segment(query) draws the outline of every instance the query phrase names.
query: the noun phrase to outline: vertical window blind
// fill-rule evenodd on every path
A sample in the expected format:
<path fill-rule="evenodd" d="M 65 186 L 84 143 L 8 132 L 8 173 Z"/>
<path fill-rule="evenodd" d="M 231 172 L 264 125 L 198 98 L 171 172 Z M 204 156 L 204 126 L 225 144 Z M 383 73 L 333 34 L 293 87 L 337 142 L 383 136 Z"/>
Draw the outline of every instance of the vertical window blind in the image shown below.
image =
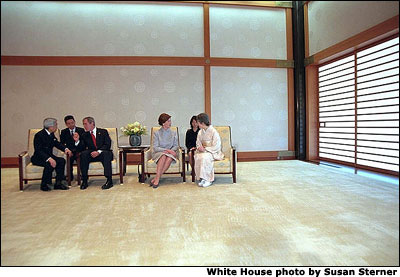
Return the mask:
<path fill-rule="evenodd" d="M 398 37 L 357 52 L 352 55 L 336 61 L 319 67 L 319 156 L 321 160 L 325 159 L 349 163 L 356 166 L 361 166 L 399 172 L 399 38 Z"/>

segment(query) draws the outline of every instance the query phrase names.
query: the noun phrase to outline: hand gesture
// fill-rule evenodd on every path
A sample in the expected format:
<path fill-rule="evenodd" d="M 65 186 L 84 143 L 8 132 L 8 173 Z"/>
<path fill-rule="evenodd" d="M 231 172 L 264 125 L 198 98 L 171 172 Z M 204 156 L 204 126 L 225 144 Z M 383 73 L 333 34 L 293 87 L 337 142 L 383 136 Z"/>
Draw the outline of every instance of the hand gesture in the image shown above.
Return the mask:
<path fill-rule="evenodd" d="M 172 150 L 168 150 L 169 153 L 175 157 L 176 157 L 176 152 Z"/>
<path fill-rule="evenodd" d="M 79 135 L 76 131 L 73 135 L 73 138 L 75 142 L 79 141 L 80 136 Z"/>
<path fill-rule="evenodd" d="M 198 148 L 197 146 L 197 150 L 201 152 L 205 152 L 205 148 L 203 146 L 199 146 Z"/>
<path fill-rule="evenodd" d="M 70 158 L 72 156 L 72 152 L 68 149 L 65 149 L 65 154 L 67 154 Z"/>
<path fill-rule="evenodd" d="M 57 167 L 56 166 L 56 161 L 52 158 L 50 157 L 48 161 L 53 168 Z"/>
<path fill-rule="evenodd" d="M 95 158 L 100 155 L 98 151 L 95 151 L 91 152 L 92 159 L 93 158 Z"/>

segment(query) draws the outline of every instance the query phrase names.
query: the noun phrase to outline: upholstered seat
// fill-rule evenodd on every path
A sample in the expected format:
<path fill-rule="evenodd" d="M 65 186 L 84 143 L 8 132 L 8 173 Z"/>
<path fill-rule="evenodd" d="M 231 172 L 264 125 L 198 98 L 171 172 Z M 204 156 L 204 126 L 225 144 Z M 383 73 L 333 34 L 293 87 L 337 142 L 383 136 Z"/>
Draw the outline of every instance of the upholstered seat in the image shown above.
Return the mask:
<path fill-rule="evenodd" d="M 214 161 L 214 174 L 232 174 L 233 179 L 233 183 L 236 183 L 236 149 L 232 146 L 231 137 L 231 131 L 230 126 L 214 126 L 220 136 L 221 140 L 222 151 L 224 155 L 224 159 L 219 161 Z M 196 181 L 195 180 L 195 172 L 196 171 L 192 170 L 192 182 Z M 192 150 L 193 155 L 191 156 L 194 157 L 194 155 L 194 150 Z M 194 158 L 192 159 L 194 165 Z"/>
<path fill-rule="evenodd" d="M 120 184 L 123 184 L 123 170 L 121 170 L 122 166 L 122 153 L 118 147 L 118 137 L 117 128 L 103 128 L 107 130 L 111 139 L 111 149 L 113 152 L 113 159 L 111 163 L 112 171 L 112 175 L 120 175 Z M 88 177 L 93 176 L 104 176 L 104 168 L 101 162 L 100 161 L 94 162 L 89 163 Z M 78 153 L 77 165 L 78 163 L 78 185 L 82 184 L 81 183 L 80 164 L 80 158 Z"/>
<path fill-rule="evenodd" d="M 148 176 L 152 174 L 156 174 L 157 165 L 152 158 L 152 149 L 153 145 L 154 133 L 162 127 L 152 127 L 151 132 L 151 137 L 150 146 L 144 153 L 144 174 Z M 177 163 L 172 163 L 168 169 L 164 174 L 180 174 L 183 178 L 183 182 L 187 181 L 186 180 L 185 169 L 185 153 L 183 149 L 179 146 L 177 153 Z M 172 131 L 178 133 L 178 147 L 179 145 L 179 133 L 177 127 L 170 127 Z"/>
<path fill-rule="evenodd" d="M 19 185 L 21 192 L 23 189 L 23 183 L 27 184 L 28 181 L 35 180 L 41 180 L 43 173 L 44 167 L 34 165 L 30 162 L 34 152 L 34 135 L 43 129 L 28 129 L 28 150 L 23 152 L 18 155 L 19 163 Z M 53 150 L 53 154 L 58 157 L 62 157 L 66 159 L 65 174 L 68 184 L 70 184 L 69 167 L 69 158 L 65 153 L 54 147 Z M 54 134 L 57 139 L 60 140 L 60 132 L 58 129 Z M 57 176 L 56 175 L 55 171 L 53 171 L 53 177 Z"/>

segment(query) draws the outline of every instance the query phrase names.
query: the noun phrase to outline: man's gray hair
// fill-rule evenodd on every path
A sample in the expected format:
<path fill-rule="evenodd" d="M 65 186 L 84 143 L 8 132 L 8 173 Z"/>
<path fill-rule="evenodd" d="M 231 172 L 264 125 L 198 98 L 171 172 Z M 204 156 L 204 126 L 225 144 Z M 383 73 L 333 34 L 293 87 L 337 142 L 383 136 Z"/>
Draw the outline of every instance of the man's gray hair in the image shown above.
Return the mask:
<path fill-rule="evenodd" d="M 52 127 L 56 125 L 57 123 L 57 119 L 53 118 L 46 118 L 45 120 L 44 118 L 43 125 L 45 129 L 48 129 L 50 127 Z"/>
<path fill-rule="evenodd" d="M 85 117 L 82 121 L 86 120 L 90 123 L 93 123 L 95 126 L 95 121 L 93 117 L 87 116 L 89 117 Z"/>

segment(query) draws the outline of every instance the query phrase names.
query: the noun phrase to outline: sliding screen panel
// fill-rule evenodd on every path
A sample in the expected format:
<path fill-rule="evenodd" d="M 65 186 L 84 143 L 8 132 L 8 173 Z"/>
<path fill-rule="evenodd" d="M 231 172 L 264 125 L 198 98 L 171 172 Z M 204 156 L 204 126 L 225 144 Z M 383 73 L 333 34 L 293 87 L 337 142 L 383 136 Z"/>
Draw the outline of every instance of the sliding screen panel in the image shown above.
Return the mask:
<path fill-rule="evenodd" d="M 355 78 L 354 55 L 324 66 L 319 67 L 319 119 L 320 123 L 319 132 L 319 153 L 320 157 L 353 163 L 355 162 Z"/>
<path fill-rule="evenodd" d="M 320 124 L 319 139 L 319 154 L 321 158 L 326 158 L 379 169 L 399 172 L 399 38 L 397 37 L 370 47 L 356 51 L 354 55 L 349 56 L 319 67 L 319 120 Z"/>
<path fill-rule="evenodd" d="M 399 37 L 393 39 L 357 53 L 357 85 L 358 89 L 357 106 L 357 136 L 358 140 L 357 155 L 357 164 L 379 168 L 399 172 Z"/>

